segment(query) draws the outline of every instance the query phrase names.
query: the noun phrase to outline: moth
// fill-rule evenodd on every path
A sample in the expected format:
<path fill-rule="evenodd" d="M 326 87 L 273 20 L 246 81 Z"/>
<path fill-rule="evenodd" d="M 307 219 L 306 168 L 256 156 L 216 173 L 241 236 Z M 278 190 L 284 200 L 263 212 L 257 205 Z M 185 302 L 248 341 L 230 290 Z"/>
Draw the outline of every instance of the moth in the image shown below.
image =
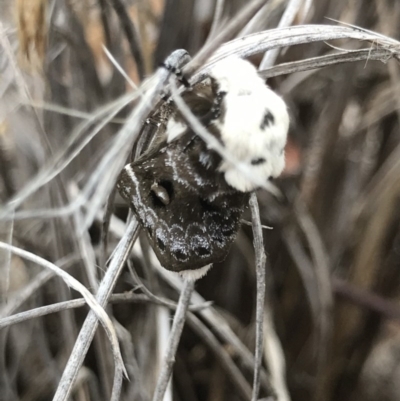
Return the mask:
<path fill-rule="evenodd" d="M 224 261 L 239 229 L 241 217 L 249 197 L 249 193 L 258 187 L 250 178 L 255 175 L 265 181 L 282 173 L 285 164 L 284 151 L 289 124 L 289 117 L 285 103 L 278 95 L 268 88 L 251 62 L 231 56 L 218 63 L 210 70 L 208 79 L 183 93 L 182 97 L 200 121 L 220 142 L 237 161 L 245 165 L 251 174 L 244 174 L 236 165 L 225 160 L 194 133 L 174 106 L 170 106 L 161 137 L 153 147 L 136 161 L 125 166 L 118 179 L 117 186 L 122 196 L 129 202 L 162 266 L 185 277 L 196 279 L 205 274 L 213 263 Z"/>

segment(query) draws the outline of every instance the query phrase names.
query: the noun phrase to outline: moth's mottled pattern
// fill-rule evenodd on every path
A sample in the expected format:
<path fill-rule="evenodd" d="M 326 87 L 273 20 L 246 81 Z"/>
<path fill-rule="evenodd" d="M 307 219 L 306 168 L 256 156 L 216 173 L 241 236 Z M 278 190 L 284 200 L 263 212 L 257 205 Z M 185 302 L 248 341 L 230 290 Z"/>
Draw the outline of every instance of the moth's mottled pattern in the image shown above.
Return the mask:
<path fill-rule="evenodd" d="M 146 231 L 156 254 L 163 266 L 173 271 L 191 270 L 201 268 L 208 264 L 224 260 L 228 250 L 236 235 L 248 196 L 231 188 L 225 181 L 222 174 L 216 171 L 220 161 L 219 155 L 211 154 L 205 167 L 200 161 L 200 155 L 208 152 L 206 144 L 190 131 L 178 140 L 166 145 L 150 155 L 126 166 L 120 175 L 117 185 L 122 196 L 130 202 L 141 224 Z"/>
<path fill-rule="evenodd" d="M 189 278 L 196 279 L 208 272 L 210 264 L 224 260 L 236 236 L 249 192 L 257 188 L 252 181 L 233 165 L 224 160 L 190 129 L 177 110 L 171 110 L 165 126 L 164 140 L 137 161 L 126 166 L 119 177 L 117 185 L 121 194 L 131 205 L 141 224 L 146 231 L 152 246 L 162 265 L 169 270 L 179 272 Z M 284 167 L 284 149 L 289 123 L 287 109 L 282 99 L 266 86 L 254 67 L 248 62 L 232 56 L 214 66 L 210 72 L 210 85 L 202 84 L 184 93 L 183 97 L 193 112 L 212 134 L 216 136 L 237 161 L 246 165 L 251 173 L 265 180 L 279 175 Z"/>

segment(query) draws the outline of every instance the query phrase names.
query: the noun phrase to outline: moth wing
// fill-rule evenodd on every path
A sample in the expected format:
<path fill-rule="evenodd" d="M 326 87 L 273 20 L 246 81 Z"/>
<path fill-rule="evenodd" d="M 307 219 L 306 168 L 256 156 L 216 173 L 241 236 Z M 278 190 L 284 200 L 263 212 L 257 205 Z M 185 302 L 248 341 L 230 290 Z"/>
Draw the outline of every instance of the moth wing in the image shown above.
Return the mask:
<path fill-rule="evenodd" d="M 239 229 L 241 216 L 249 195 L 234 190 L 227 185 L 222 176 L 216 169 L 220 159 L 209 151 L 202 140 L 191 134 L 185 134 L 184 137 L 165 146 L 157 153 L 124 167 L 117 184 L 122 195 L 131 205 L 140 223 L 145 230 L 152 246 L 163 267 L 173 271 L 191 270 L 200 268 L 208 264 L 223 261 L 226 257 Z M 154 190 L 154 183 L 167 192 L 168 203 L 161 201 Z"/>

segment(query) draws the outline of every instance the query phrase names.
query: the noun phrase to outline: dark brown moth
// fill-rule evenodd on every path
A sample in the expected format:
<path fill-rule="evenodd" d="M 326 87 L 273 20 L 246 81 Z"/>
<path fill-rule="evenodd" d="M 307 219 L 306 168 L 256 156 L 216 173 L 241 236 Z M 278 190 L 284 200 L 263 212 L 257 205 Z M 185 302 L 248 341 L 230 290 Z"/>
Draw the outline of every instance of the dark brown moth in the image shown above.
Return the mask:
<path fill-rule="evenodd" d="M 188 131 L 179 139 L 125 167 L 120 176 L 117 185 L 122 196 L 130 202 L 134 212 L 148 236 L 150 242 L 162 266 L 175 272 L 197 269 L 209 264 L 224 260 L 236 236 L 248 194 L 239 192 L 227 185 L 222 174 L 216 171 L 221 158 L 208 150 L 204 142 L 192 132 Z"/>

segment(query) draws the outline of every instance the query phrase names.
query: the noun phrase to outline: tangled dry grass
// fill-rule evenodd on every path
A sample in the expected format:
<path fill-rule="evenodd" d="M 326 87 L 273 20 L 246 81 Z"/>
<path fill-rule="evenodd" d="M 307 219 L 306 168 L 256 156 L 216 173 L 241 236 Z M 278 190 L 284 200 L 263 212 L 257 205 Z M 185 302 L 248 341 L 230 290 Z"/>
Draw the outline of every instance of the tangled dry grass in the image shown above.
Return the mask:
<path fill-rule="evenodd" d="M 396 400 L 400 397 L 399 269 L 400 265 L 400 134 L 399 38 L 400 3 L 394 0 L 323 0 L 215 1 L 171 0 L 52 2 L 21 0 L 14 2 L 4 0 L 0 8 L 0 401 L 68 400 L 151 400 L 162 368 L 172 319 L 183 283 L 159 267 L 145 239 L 139 236 L 136 223 L 129 219 L 127 205 L 117 196 L 113 208 L 106 255 L 100 239 L 106 204 L 118 174 L 140 137 L 141 123 L 157 103 L 168 76 L 156 67 L 175 49 L 186 48 L 194 58 L 184 71 L 195 83 L 203 77 L 210 64 L 232 52 L 251 59 L 271 86 L 285 98 L 291 114 L 290 136 L 286 150 L 287 166 L 283 176 L 274 183 L 282 193 L 280 198 L 259 190 L 244 218 L 254 226 L 243 225 L 228 258 L 196 283 L 176 355 L 171 385 L 166 390 L 165 400 L 315 400 L 319 401 Z M 256 314 L 256 295 L 262 293 L 262 279 L 266 280 L 266 301 Z M 263 360 L 261 370 L 254 369 L 260 356 Z M 193 289 L 184 286 L 187 299 Z M 268 258 L 263 266 L 263 248 Z M 261 229 L 260 222 L 273 229 Z"/>

